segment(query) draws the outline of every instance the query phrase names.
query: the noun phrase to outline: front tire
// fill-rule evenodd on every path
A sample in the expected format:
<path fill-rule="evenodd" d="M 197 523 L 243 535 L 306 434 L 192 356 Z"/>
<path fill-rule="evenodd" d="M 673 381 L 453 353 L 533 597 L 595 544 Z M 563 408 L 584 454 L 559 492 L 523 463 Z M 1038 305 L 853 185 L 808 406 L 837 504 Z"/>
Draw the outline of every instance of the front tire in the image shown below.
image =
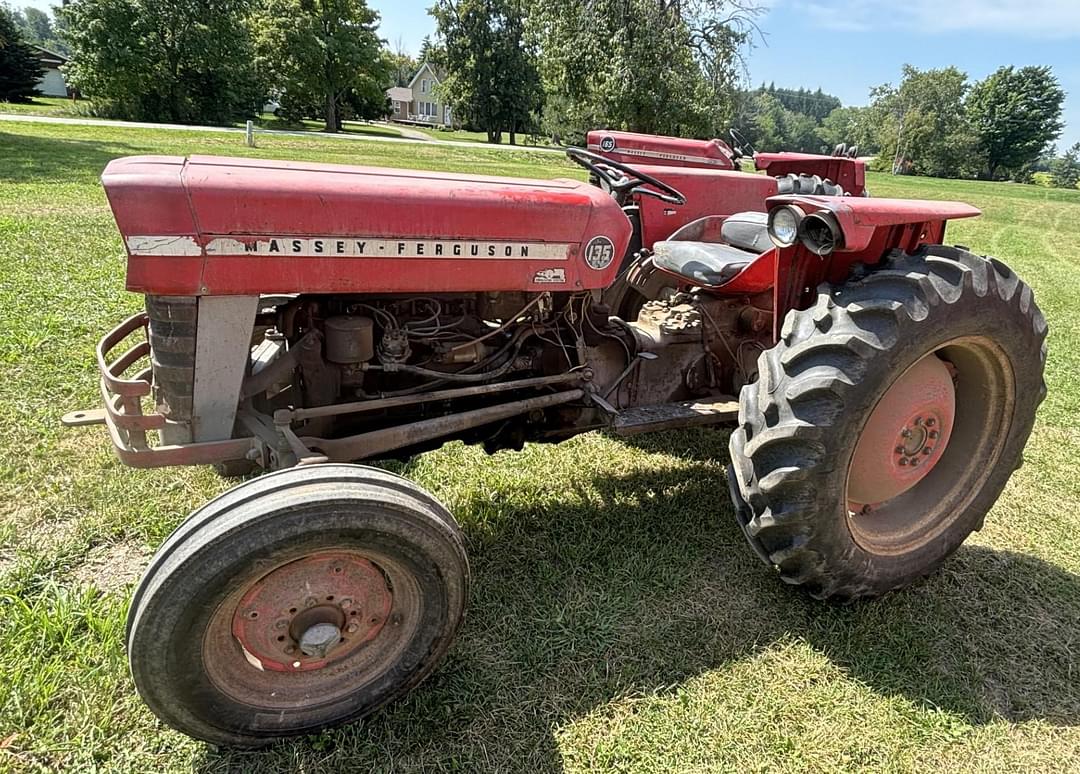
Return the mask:
<path fill-rule="evenodd" d="M 1045 391 L 1046 324 L 1028 287 L 1003 263 L 954 248 L 931 246 L 912 256 L 896 252 L 863 279 L 837 286 L 822 286 L 815 306 L 788 314 L 778 344 L 760 357 L 760 379 L 741 391 L 739 425 L 730 438 L 732 492 L 740 525 L 755 551 L 788 583 L 806 587 L 815 597 L 850 599 L 873 596 L 899 588 L 933 571 L 978 527 L 1016 469 Z"/>
<path fill-rule="evenodd" d="M 136 590 L 128 616 L 127 642 L 131 671 L 139 693 L 154 713 L 171 726 L 198 739 L 227 746 L 258 747 L 278 737 L 303 734 L 360 718 L 410 690 L 435 668 L 453 639 L 464 612 L 469 576 L 462 537 L 450 514 L 436 500 L 405 479 L 377 469 L 356 465 L 329 464 L 281 471 L 240 484 L 193 513 L 160 548 Z"/>

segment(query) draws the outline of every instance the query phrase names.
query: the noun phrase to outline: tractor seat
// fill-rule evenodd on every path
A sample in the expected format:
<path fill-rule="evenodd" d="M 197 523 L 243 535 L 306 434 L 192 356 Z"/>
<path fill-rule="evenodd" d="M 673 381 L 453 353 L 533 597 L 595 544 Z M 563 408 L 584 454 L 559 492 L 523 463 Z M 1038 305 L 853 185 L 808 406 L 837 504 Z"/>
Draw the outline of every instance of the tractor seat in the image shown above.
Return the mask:
<path fill-rule="evenodd" d="M 681 228 L 667 240 L 655 243 L 653 247 L 653 261 L 656 266 L 705 286 L 719 286 L 731 280 L 759 255 L 772 247 L 767 231 L 767 213 L 747 212 L 733 215 L 725 219 L 710 217 L 700 219 Z M 719 220 L 719 236 L 723 241 L 700 241 L 716 229 Z"/>

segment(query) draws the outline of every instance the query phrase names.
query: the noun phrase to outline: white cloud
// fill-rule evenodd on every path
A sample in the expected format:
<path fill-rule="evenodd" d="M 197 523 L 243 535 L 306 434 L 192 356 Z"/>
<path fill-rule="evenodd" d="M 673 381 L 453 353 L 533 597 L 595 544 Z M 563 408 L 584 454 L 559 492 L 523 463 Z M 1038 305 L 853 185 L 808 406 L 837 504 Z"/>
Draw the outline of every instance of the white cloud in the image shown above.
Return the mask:
<path fill-rule="evenodd" d="M 995 32 L 1056 39 L 1080 37 L 1080 0 L 788 0 L 786 4 L 793 11 L 805 14 L 814 26 L 840 31 L 904 31 L 917 30 L 928 33 Z"/>

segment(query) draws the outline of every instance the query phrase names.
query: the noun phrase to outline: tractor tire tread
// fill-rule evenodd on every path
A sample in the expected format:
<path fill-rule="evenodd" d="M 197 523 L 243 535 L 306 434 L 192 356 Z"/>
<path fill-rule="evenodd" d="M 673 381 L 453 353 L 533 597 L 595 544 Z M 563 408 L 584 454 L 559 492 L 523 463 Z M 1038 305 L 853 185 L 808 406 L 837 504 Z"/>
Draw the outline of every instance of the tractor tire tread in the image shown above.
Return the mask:
<path fill-rule="evenodd" d="M 867 369 L 878 367 L 901 338 L 929 316 L 932 308 L 963 303 L 965 298 L 995 296 L 1030 326 L 1029 338 L 1040 353 L 1038 363 L 1045 366 L 1047 325 L 1028 287 L 1004 263 L 952 247 L 926 246 L 910 256 L 894 250 L 876 270 L 842 285 L 821 285 L 816 302 L 804 310 L 792 310 L 785 319 L 777 345 L 759 356 L 759 380 L 742 388 L 738 424 L 731 437 L 731 487 L 738 522 L 755 552 L 778 571 L 783 582 L 806 587 L 814 597 L 850 600 L 884 593 L 907 583 L 860 577 L 814 535 L 819 516 L 835 503 L 836 492 L 821 491 L 821 477 L 834 472 L 839 459 L 829 440 L 847 409 L 845 397 L 856 390 Z M 1041 367 L 1031 413 L 1046 392 Z M 1026 440 L 1032 421 L 1017 430 Z M 927 576 L 941 561 L 921 572 Z"/>

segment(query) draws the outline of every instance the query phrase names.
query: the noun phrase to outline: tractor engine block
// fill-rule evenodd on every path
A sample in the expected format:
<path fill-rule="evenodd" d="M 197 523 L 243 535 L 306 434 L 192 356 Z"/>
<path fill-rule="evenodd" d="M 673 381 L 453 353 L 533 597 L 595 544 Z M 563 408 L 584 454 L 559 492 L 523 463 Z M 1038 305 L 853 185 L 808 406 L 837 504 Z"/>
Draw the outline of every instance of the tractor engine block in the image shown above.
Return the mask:
<path fill-rule="evenodd" d="M 507 396 L 486 397 L 484 385 L 579 373 L 590 382 L 589 397 L 575 403 L 540 409 L 457 435 L 468 442 L 483 442 L 487 449 L 518 448 L 527 440 L 558 440 L 605 424 L 605 413 L 645 405 L 730 394 L 756 378 L 756 357 L 768 345 L 771 297 L 732 299 L 691 292 L 645 303 L 635 321 L 616 318 L 590 293 L 479 292 L 425 296 L 290 295 L 262 297 L 252 333 L 251 354 L 240 399 L 255 415 L 271 416 L 280 409 L 308 409 L 391 399 L 394 407 L 375 412 L 325 411 L 305 420 L 295 431 L 307 437 L 336 438 L 484 408 Z M 198 305 L 189 297 L 147 296 L 156 404 L 170 419 L 167 442 L 187 442 L 190 431 Z M 446 401 L 422 401 L 425 392 L 477 386 Z M 403 447 L 403 456 L 428 448 L 423 444 Z"/>

